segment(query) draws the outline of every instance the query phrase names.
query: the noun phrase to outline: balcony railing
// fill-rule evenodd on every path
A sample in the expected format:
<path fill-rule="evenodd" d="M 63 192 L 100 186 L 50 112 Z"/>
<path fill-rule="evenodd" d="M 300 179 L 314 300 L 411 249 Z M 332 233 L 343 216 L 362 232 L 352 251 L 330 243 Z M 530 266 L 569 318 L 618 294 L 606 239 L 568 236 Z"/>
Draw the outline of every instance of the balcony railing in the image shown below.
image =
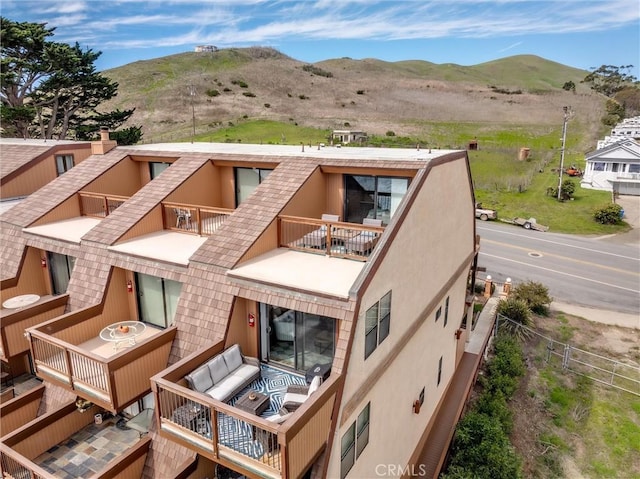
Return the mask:
<path fill-rule="evenodd" d="M 159 421 L 160 434 L 216 462 L 243 474 L 255 475 L 257 470 L 261 476 L 283 479 L 300 477 L 326 445 L 331 425 L 331 416 L 341 376 L 333 375 L 304 403 L 286 421 L 279 425 L 187 388 L 182 376 L 217 350 L 211 348 L 203 353 L 186 358 L 152 379 L 152 384 Z"/>
<path fill-rule="evenodd" d="M 108 195 L 85 192 L 78 192 L 81 215 L 90 217 L 103 218 L 109 215 L 125 202 L 129 198 L 124 196 Z"/>
<path fill-rule="evenodd" d="M 331 222 L 308 218 L 280 215 L 278 219 L 279 246 L 306 252 L 321 253 L 331 256 L 340 257 L 364 261 L 369 257 L 384 232 L 384 227 L 368 226 L 358 224 L 341 222 Z"/>
<path fill-rule="evenodd" d="M 163 209 L 163 213 L 164 229 L 200 235 L 201 236 L 208 236 L 214 233 L 234 210 L 230 209 L 174 203 L 162 203 Z"/>
<path fill-rule="evenodd" d="M 28 334 L 35 368 L 38 376 L 77 392 L 78 395 L 115 413 L 127 404 L 150 389 L 148 378 L 160 371 L 166 366 L 172 342 L 176 333 L 176 327 L 160 330 L 153 335 L 119 351 L 114 350 L 112 355 L 107 358 L 92 352 L 86 345 L 96 340 L 100 329 L 105 326 L 102 316 L 96 313 L 96 309 L 93 307 L 66 314 L 54 320 L 29 329 Z"/>
<path fill-rule="evenodd" d="M 640 180 L 640 173 L 617 173 L 616 178 L 616 179 L 623 180 Z"/>
<path fill-rule="evenodd" d="M 99 411 L 95 407 L 84 413 L 79 412 L 73 403 L 66 405 L 55 411 L 37 418 L 19 429 L 5 436 L 0 444 L 0 466 L 2 470 L 3 477 L 45 479 L 52 479 L 56 476 L 34 462 L 42 454 L 93 422 L 93 413 Z M 147 437 L 141 439 L 125 452 L 117 456 L 98 472 L 90 476 L 95 479 L 110 479 L 118 477 L 140 477 L 146 457 L 150 447 L 151 440 Z"/>
<path fill-rule="evenodd" d="M 0 437 L 4 436 L 8 434 L 36 418 L 45 389 L 45 385 L 40 385 L 11 399 L 4 403 L 0 404 L 0 416 L 2 419 L 0 422 Z"/>

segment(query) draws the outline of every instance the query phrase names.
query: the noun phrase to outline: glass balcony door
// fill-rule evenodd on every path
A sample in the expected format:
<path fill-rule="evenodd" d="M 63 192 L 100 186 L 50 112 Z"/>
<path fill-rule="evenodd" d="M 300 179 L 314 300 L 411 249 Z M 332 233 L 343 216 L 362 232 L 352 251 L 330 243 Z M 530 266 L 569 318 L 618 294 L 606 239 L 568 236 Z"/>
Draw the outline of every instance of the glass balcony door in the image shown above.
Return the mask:
<path fill-rule="evenodd" d="M 172 324 L 175 314 L 178 299 L 180 295 L 182 284 L 178 282 L 158 277 L 148 275 L 140 273 L 136 273 L 136 282 L 138 297 L 139 316 L 141 321 L 161 327 L 165 328 Z"/>
<path fill-rule="evenodd" d="M 332 362 L 335 348 L 335 319 L 276 307 L 264 305 L 261 309 L 262 356 L 263 360 L 277 363 L 302 372 L 307 370 L 315 364 L 326 364 Z"/>
<path fill-rule="evenodd" d="M 50 252 L 47 253 L 53 295 L 58 295 L 66 292 L 73 269 L 75 264 L 76 258 L 71 256 Z"/>

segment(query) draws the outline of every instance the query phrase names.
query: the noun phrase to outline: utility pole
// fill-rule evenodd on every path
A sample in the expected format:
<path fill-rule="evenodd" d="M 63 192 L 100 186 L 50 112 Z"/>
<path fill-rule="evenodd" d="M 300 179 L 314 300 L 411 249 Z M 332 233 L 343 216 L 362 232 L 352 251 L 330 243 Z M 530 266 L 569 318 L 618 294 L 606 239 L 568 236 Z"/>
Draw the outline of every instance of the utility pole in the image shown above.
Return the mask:
<path fill-rule="evenodd" d="M 565 149 L 566 139 L 567 125 L 570 114 L 570 106 L 564 106 L 563 108 L 564 114 L 563 125 L 562 140 L 561 155 L 559 176 L 559 180 L 557 198 L 559 202 L 561 199 L 561 193 L 562 183 L 564 168 L 564 163 Z"/>
<path fill-rule="evenodd" d="M 195 133 L 195 109 L 194 104 L 195 88 L 193 85 L 189 85 L 189 92 L 191 100 L 192 114 L 192 136 L 191 143 L 195 142 L 194 141 Z"/>

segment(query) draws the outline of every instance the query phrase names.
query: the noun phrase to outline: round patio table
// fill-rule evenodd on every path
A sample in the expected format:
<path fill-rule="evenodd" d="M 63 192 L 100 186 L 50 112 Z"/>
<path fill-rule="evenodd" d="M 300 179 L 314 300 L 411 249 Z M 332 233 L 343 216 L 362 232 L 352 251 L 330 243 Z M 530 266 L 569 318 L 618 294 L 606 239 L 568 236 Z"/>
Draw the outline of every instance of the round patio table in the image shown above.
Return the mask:
<path fill-rule="evenodd" d="M 131 345 L 135 345 L 135 338 L 141 335 L 146 330 L 146 324 L 138 321 L 122 321 L 120 322 L 114 323 L 102 329 L 99 335 L 102 340 L 115 343 L 113 348 L 117 350 L 120 345 L 124 343 Z"/>
<path fill-rule="evenodd" d="M 21 295 L 10 298 L 3 302 L 2 305 L 4 308 L 11 309 L 18 309 L 32 304 L 36 302 L 40 299 L 40 296 L 35 294 L 24 294 L 26 295 Z"/>

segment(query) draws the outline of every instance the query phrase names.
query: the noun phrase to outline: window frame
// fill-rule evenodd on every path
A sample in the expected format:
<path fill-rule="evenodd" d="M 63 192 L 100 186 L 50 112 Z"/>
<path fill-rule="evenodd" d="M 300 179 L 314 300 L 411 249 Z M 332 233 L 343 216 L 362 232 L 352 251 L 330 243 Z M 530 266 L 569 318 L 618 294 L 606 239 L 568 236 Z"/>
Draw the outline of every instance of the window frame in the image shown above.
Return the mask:
<path fill-rule="evenodd" d="M 61 154 L 59 155 L 55 155 L 55 159 L 56 171 L 58 177 L 67 172 L 75 166 L 75 160 L 73 154 Z"/>
<path fill-rule="evenodd" d="M 439 360 L 438 367 L 437 382 L 437 386 L 439 386 L 441 382 L 442 376 L 443 357 L 442 355 Z"/>
<path fill-rule="evenodd" d="M 448 322 L 449 306 L 450 298 L 448 295 L 445 301 L 445 311 L 444 318 L 443 327 L 446 327 Z"/>
<path fill-rule="evenodd" d="M 369 401 L 360 412 L 357 417 L 349 426 L 342 435 L 341 441 L 340 479 L 344 479 L 348 474 L 368 444 L 370 435 L 371 404 Z"/>
<path fill-rule="evenodd" d="M 389 335 L 390 330 L 392 295 L 392 291 L 390 290 L 365 311 L 365 330 L 364 359 L 366 360 Z M 389 305 L 385 308 L 381 307 L 383 305 Z"/>

